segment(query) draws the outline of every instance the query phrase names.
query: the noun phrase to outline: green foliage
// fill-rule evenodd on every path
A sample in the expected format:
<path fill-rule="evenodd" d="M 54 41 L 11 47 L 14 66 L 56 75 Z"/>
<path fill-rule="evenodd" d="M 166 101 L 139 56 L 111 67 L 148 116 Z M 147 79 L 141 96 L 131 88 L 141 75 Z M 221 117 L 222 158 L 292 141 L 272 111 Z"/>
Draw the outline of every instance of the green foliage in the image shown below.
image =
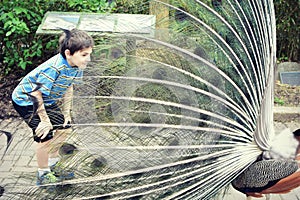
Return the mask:
<path fill-rule="evenodd" d="M 149 7 L 149 0 L 134 0 L 136 1 L 128 0 L 116 0 L 116 8 L 115 12 L 118 13 L 138 14 L 149 14 L 149 9 L 144 9 L 148 7 Z"/>
<path fill-rule="evenodd" d="M 33 0 L 24 2 L 18 1 L 4 1 L 0 9 L 0 23 L 1 27 L 3 27 L 0 31 L 1 39 L 0 46 L 1 44 L 0 53 L 1 63 L 3 63 L 4 67 L 3 73 L 7 74 L 12 70 L 15 65 L 23 69 L 25 69 L 27 65 L 32 64 L 32 59 L 37 56 L 41 56 L 41 51 L 42 47 L 40 41 L 34 40 L 34 34 L 29 34 L 36 30 L 38 25 L 41 20 L 42 13 L 37 4 Z"/>
<path fill-rule="evenodd" d="M 0 4 L 0 74 L 7 74 L 14 71 L 14 69 L 26 69 L 34 67 L 54 54 L 57 47 L 57 38 L 53 36 L 36 36 L 35 33 L 44 15 L 48 11 L 88 12 L 95 12 L 99 13 L 110 12 L 138 14 L 149 14 L 149 9 L 140 9 L 145 7 L 149 7 L 149 0 L 132 1 L 128 0 L 73 0 L 62 1 L 54 0 L 49 1 L 39 0 L 28 0 L 24 1 L 18 0 L 11 1 L 7 0 L 2 0 Z M 300 36 L 300 25 L 299 21 L 300 5 L 300 1 L 288 0 L 274 0 L 276 12 L 277 28 L 277 54 L 279 61 L 299 61 Z M 189 28 L 187 24 L 177 24 L 177 29 L 185 29 Z M 191 7 L 192 3 L 184 1 L 181 6 L 182 8 Z M 205 19 L 210 16 L 202 15 L 201 18 Z M 202 14 L 197 9 L 194 13 Z M 196 31 L 192 30 L 191 35 Z M 207 3 L 211 2 L 207 0 Z"/>
<path fill-rule="evenodd" d="M 81 0 L 74 0 L 62 1 L 54 0 L 50 1 L 38 0 L 28 0 L 24 1 L 18 0 L 13 1 L 5 0 L 0 2 L 0 61 L 0 74 L 4 75 L 12 72 L 18 69 L 28 70 L 28 69 L 33 68 L 56 53 L 58 43 L 57 40 L 58 38 L 54 36 L 37 36 L 35 33 L 41 23 L 44 14 L 48 11 L 93 12 L 97 12 L 100 13 L 112 11 L 116 4 L 112 1 L 100 0 L 93 0 L 89 1 Z"/>
<path fill-rule="evenodd" d="M 284 100 L 278 97 L 274 97 L 274 103 L 282 106 L 283 105 L 285 104 Z"/>
<path fill-rule="evenodd" d="M 280 61 L 300 61 L 300 36 L 299 38 L 300 32 L 300 0 L 276 0 L 274 1 L 276 17 L 277 39 L 277 56 Z"/>
<path fill-rule="evenodd" d="M 84 0 L 67 0 L 68 6 L 69 4 L 70 9 L 75 10 L 79 12 L 91 12 L 102 13 L 109 12 L 115 7 L 116 3 L 113 1 L 99 0 L 88 0 L 90 1 Z"/>

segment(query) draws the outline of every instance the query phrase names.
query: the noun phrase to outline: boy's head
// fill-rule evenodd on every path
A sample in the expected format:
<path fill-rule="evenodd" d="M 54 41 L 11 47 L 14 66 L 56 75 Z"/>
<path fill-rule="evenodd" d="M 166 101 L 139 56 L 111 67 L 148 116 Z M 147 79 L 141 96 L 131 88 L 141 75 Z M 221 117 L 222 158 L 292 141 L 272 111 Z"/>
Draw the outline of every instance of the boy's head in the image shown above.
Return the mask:
<path fill-rule="evenodd" d="M 94 45 L 94 43 L 93 38 L 84 31 L 76 29 L 69 30 L 63 29 L 64 33 L 62 35 L 59 40 L 59 52 L 64 58 L 68 60 L 69 64 L 72 66 L 77 66 L 80 68 L 81 63 L 87 63 L 87 59 L 91 59 L 89 58 L 91 51 L 91 50 Z M 85 55 L 88 54 L 88 58 L 84 58 Z M 78 54 L 82 54 L 83 55 L 78 55 Z"/>
<path fill-rule="evenodd" d="M 71 55 L 72 55 L 77 51 L 81 50 L 85 48 L 93 47 L 94 45 L 94 43 L 93 38 L 84 31 L 73 28 L 75 29 L 69 30 L 63 29 L 64 33 L 61 36 L 59 40 L 59 51 L 65 59 L 66 58 L 65 51 L 65 50 L 69 50 Z"/>

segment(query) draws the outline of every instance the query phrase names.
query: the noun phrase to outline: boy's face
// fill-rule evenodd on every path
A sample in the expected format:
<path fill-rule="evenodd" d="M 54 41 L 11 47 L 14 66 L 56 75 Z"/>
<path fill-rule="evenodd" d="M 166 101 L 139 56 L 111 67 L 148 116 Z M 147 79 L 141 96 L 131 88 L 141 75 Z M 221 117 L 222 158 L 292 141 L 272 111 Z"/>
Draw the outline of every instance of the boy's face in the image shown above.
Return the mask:
<path fill-rule="evenodd" d="M 92 47 L 88 47 L 90 48 L 87 48 L 77 51 L 72 55 L 70 55 L 70 51 L 68 50 L 66 50 L 65 55 L 66 53 L 66 58 L 70 66 L 76 66 L 80 69 L 84 69 L 86 68 L 88 63 L 91 59 L 90 58 L 92 51 Z"/>

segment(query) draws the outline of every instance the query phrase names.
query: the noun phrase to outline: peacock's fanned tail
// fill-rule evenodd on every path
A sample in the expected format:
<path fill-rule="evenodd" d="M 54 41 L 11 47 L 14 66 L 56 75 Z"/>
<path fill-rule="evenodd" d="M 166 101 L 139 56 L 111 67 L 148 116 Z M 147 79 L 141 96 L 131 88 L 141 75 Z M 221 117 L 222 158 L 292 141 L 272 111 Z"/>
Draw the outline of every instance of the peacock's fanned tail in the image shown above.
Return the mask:
<path fill-rule="evenodd" d="M 56 185 L 70 186 L 65 190 L 42 194 L 37 186 L 28 188 L 18 196 L 25 198 L 40 195 L 45 199 L 53 196 L 66 199 L 212 199 L 241 174 L 265 151 L 270 149 L 270 141 L 273 136 L 273 96 L 276 43 L 274 8 L 272 0 L 157 0 L 150 1 L 142 0 L 131 0 L 133 12 L 148 15 L 135 15 L 133 19 L 121 18 L 114 22 L 116 32 L 103 34 L 103 40 L 94 48 L 92 64 L 86 69 L 82 85 L 76 87 L 73 103 L 74 132 L 82 143 L 77 154 L 67 159 L 64 164 L 76 172 L 76 179 L 65 181 Z"/>

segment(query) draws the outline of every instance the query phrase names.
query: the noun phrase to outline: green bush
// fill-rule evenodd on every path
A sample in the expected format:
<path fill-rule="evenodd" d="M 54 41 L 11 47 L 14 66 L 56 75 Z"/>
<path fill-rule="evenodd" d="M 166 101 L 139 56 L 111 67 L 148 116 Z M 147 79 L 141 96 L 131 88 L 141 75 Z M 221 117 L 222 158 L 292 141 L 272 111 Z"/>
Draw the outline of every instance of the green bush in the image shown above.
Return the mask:
<path fill-rule="evenodd" d="M 97 12 L 101 13 L 111 11 L 115 5 L 115 3 L 109 3 L 105 0 L 91 0 L 93 1 L 75 0 L 62 1 L 54 0 L 50 1 L 40 0 L 25 0 L 27 1 L 15 0 L 13 1 L 5 0 L 0 3 L 0 39 L 1 37 L 0 46 L 0 74 L 5 75 L 19 69 L 27 70 L 36 66 L 50 57 L 56 52 L 57 44 L 57 38 L 54 36 L 37 36 L 35 33 L 39 26 L 45 13 L 48 11 L 62 11 L 85 12 Z"/>
<path fill-rule="evenodd" d="M 3 1 L 0 10 L 0 26 L 3 27 L 0 31 L 1 39 L 0 57 L 3 69 L 1 72 L 8 73 L 16 66 L 24 69 L 30 64 L 32 64 L 32 60 L 37 56 L 41 56 L 41 48 L 42 50 L 41 42 L 34 39 L 34 33 L 37 28 L 43 14 L 37 3 L 32 0 L 30 1 Z"/>
<path fill-rule="evenodd" d="M 280 61 L 300 61 L 300 36 L 299 38 L 300 32 L 300 0 L 276 0 L 274 1 L 276 17 L 277 39 L 277 56 Z"/>
<path fill-rule="evenodd" d="M 90 1 L 82 0 L 67 0 L 68 6 L 69 4 L 70 9 L 75 10 L 78 12 L 93 12 L 98 13 L 111 12 L 115 5 L 116 4 L 112 1 L 100 0 L 88 0 Z"/>
<path fill-rule="evenodd" d="M 35 33 L 44 15 L 48 11 L 90 12 L 96 12 L 101 13 L 106 12 L 129 13 L 135 13 L 148 14 L 149 9 L 142 9 L 140 7 L 149 6 L 148 0 L 138 0 L 139 6 L 129 0 L 68 0 L 64 1 L 54 0 L 49 1 L 41 0 L 24 0 L 26 1 L 16 0 L 12 1 L 8 0 L 1 0 L 0 5 L 0 74 L 8 74 L 18 69 L 29 70 L 53 55 L 57 47 L 57 38 L 53 36 L 36 36 Z M 300 10 L 299 1 L 289 0 L 290 1 L 278 0 L 274 0 L 275 5 L 277 25 L 277 33 L 278 49 L 277 54 L 279 59 L 283 61 L 287 60 L 300 61 L 299 54 L 300 43 L 299 34 L 300 29 L 299 16 Z"/>

